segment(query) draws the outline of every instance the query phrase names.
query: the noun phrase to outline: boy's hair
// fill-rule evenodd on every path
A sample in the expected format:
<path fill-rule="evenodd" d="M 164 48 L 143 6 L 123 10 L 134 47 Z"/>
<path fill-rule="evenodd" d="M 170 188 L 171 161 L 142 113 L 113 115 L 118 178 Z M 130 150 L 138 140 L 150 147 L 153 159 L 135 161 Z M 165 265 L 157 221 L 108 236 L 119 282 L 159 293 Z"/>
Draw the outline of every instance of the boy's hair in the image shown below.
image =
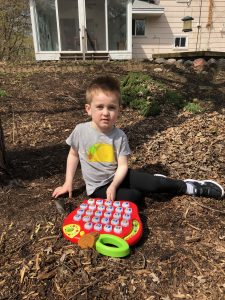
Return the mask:
<path fill-rule="evenodd" d="M 97 92 L 97 91 L 101 91 L 107 94 L 108 93 L 115 93 L 118 98 L 119 104 L 121 104 L 121 96 L 120 85 L 119 81 L 111 76 L 105 75 L 107 76 L 101 76 L 93 80 L 88 87 L 86 91 L 86 101 L 89 105 L 92 101 L 93 94 Z"/>

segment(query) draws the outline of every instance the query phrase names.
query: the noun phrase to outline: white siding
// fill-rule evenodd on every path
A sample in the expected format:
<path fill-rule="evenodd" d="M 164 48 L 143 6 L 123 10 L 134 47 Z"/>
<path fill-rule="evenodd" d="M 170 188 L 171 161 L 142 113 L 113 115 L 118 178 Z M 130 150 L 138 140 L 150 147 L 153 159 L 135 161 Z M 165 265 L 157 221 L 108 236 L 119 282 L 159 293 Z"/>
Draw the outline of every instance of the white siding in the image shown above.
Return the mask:
<path fill-rule="evenodd" d="M 159 4 L 165 9 L 165 13 L 160 16 L 142 16 L 137 17 L 146 19 L 146 28 L 145 37 L 133 37 L 133 58 L 138 59 L 151 58 L 154 53 L 170 53 L 182 51 L 204 51 L 208 50 L 225 52 L 225 0 L 214 0 L 214 4 L 212 18 L 212 24 L 211 28 L 207 28 L 209 12 L 209 0 L 192 0 L 190 6 L 185 3 L 178 2 L 175 0 L 161 0 Z M 174 48 L 174 37 L 180 34 L 188 37 L 188 47 L 183 50 L 180 48 Z M 192 32 L 182 32 L 183 22 L 181 19 L 185 16 L 190 16 L 194 18 L 192 22 Z M 200 11 L 200 5 L 202 1 L 201 14 Z M 198 29 L 199 24 L 202 26 Z"/>

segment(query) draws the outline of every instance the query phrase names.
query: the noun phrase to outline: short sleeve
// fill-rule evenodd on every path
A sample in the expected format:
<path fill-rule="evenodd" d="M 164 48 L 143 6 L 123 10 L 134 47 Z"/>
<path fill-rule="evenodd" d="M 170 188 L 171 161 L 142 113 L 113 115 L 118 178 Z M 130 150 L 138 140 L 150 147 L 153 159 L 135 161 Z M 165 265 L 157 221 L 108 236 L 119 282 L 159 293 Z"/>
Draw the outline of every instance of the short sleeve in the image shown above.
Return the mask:
<path fill-rule="evenodd" d="M 78 124 L 70 135 L 66 140 L 66 143 L 73 148 L 75 148 L 78 152 L 79 148 L 79 142 L 80 132 L 79 127 L 80 127 Z"/>
<path fill-rule="evenodd" d="M 131 152 L 128 141 L 127 137 L 125 133 L 124 132 L 121 138 L 121 145 L 119 151 L 118 156 L 129 156 L 127 155 L 131 154 Z"/>

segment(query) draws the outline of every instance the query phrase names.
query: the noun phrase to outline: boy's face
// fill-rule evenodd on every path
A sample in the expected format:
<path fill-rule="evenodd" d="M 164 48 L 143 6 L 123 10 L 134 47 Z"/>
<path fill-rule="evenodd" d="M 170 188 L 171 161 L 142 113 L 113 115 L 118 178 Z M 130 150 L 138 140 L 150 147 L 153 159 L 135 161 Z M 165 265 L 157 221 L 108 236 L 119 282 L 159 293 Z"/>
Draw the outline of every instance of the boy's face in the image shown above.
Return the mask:
<path fill-rule="evenodd" d="M 94 123 L 95 128 L 102 132 L 108 132 L 112 130 L 117 119 L 119 112 L 119 101 L 117 95 L 113 93 L 107 93 L 107 94 L 102 91 L 97 91 L 93 94 L 91 103 L 85 105 L 85 108 L 89 116 L 91 116 L 93 124 Z"/>

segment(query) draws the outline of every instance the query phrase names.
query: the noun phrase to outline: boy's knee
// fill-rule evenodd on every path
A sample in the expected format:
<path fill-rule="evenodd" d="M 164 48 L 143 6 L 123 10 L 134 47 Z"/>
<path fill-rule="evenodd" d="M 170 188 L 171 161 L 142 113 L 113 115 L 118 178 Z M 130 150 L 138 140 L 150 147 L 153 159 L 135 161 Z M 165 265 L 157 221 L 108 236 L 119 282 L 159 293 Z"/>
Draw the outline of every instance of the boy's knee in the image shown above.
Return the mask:
<path fill-rule="evenodd" d="M 142 193 L 140 191 L 133 189 L 122 189 L 118 191 L 117 195 L 116 200 L 124 200 L 133 202 L 137 202 L 141 201 L 142 197 Z"/>

